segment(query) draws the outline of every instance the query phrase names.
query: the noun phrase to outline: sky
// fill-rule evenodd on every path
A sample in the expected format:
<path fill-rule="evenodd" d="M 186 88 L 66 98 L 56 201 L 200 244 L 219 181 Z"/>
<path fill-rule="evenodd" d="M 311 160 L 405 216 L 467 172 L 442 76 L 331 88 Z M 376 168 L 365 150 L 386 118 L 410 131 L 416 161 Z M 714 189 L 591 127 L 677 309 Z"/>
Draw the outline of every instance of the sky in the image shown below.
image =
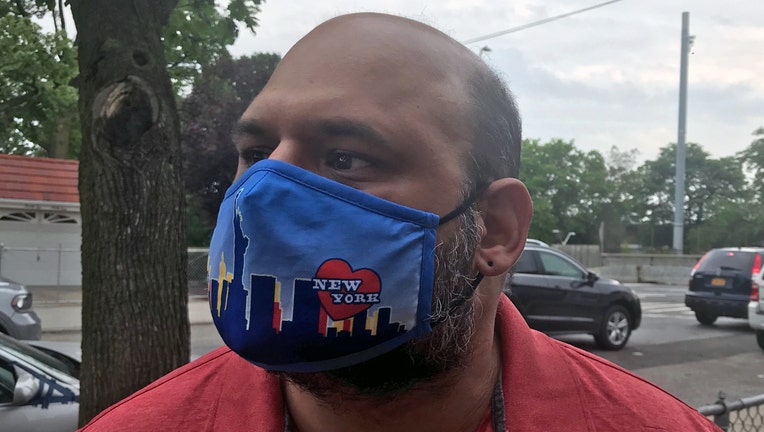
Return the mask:
<path fill-rule="evenodd" d="M 605 157 L 614 145 L 621 151 L 638 150 L 638 162 L 655 159 L 661 147 L 678 140 L 678 121 L 682 12 L 689 12 L 689 34 L 695 37 L 688 59 L 688 80 L 686 142 L 698 143 L 713 157 L 733 156 L 754 141 L 753 131 L 764 126 L 764 0 L 623 0 L 549 23 L 466 45 L 480 54 L 507 82 L 517 99 L 523 121 L 524 138 L 573 140 L 578 149 L 600 151 Z M 256 36 L 244 29 L 230 51 L 236 56 L 264 52 L 284 53 L 317 24 L 340 14 L 365 11 L 391 13 L 424 22 L 462 42 L 600 4 L 606 0 L 523 0 L 507 1 L 471 0 L 320 0 L 273 0 L 262 3 Z"/>

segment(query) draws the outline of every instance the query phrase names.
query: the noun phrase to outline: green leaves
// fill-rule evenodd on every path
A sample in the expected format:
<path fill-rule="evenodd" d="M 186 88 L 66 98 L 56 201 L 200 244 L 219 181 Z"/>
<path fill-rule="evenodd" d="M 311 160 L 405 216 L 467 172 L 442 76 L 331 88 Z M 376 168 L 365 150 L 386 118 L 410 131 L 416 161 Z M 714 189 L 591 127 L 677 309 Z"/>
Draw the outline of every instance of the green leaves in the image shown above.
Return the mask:
<path fill-rule="evenodd" d="M 764 195 L 764 127 L 761 127 L 752 133 L 756 139 L 744 150 L 737 154 L 737 162 L 743 165 L 751 175 L 752 179 L 752 185 L 760 202 Z"/>
<path fill-rule="evenodd" d="M 576 148 L 573 141 L 554 139 L 542 145 L 538 140 L 525 140 L 523 144 L 520 179 L 525 183 L 531 194 L 534 204 L 534 216 L 529 236 L 550 242 L 559 241 L 552 236 L 555 229 L 565 232 L 574 231 L 578 242 L 598 243 L 597 233 L 603 206 L 609 201 L 611 192 L 610 184 L 607 179 L 608 173 L 602 155 L 596 151 L 584 152 Z"/>
<path fill-rule="evenodd" d="M 225 9 L 221 9 L 219 3 L 211 0 L 180 0 L 170 16 L 169 21 L 163 32 L 163 38 L 168 69 L 176 91 L 181 93 L 188 89 L 201 72 L 202 66 L 212 64 L 228 53 L 227 47 L 235 41 L 239 33 L 239 23 L 254 32 L 257 22 L 256 15 L 259 11 L 260 0 L 232 0 Z"/>
<path fill-rule="evenodd" d="M 219 207 L 225 192 L 232 182 L 237 166 L 238 156 L 233 144 L 231 133 L 241 114 L 265 85 L 280 60 L 280 55 L 263 53 L 236 59 L 224 56 L 216 63 L 205 67 L 201 76 L 195 81 L 192 91 L 185 97 L 180 105 L 181 119 L 181 135 L 187 203 L 189 210 L 189 244 L 196 246 L 208 245 Z"/>
<path fill-rule="evenodd" d="M 596 244 L 602 241 L 609 252 L 618 252 L 623 243 L 638 244 L 645 250 L 671 250 L 673 233 L 676 160 L 676 144 L 669 144 L 661 149 L 658 157 L 635 168 L 637 152 L 611 148 L 607 162 L 598 151 L 584 152 L 575 147 L 573 141 L 555 139 L 543 144 L 536 140 L 525 140 L 523 144 L 521 178 L 529 189 L 534 205 L 534 216 L 529 236 L 549 242 L 559 241 L 552 231 L 576 232 L 575 242 Z M 700 252 L 717 246 L 762 244 L 764 228 L 759 222 L 764 216 L 760 203 L 764 195 L 764 127 L 754 132 L 755 139 L 747 149 L 732 157 L 713 158 L 697 143 L 688 143 L 686 150 L 685 198 L 684 202 L 685 252 Z M 599 240 L 598 229 L 603 222 L 606 236 Z M 743 171 L 743 166 L 748 169 L 748 178 Z"/>
<path fill-rule="evenodd" d="M 46 18 L 58 13 L 56 0 L 0 0 L 0 117 L 0 152 L 5 153 L 76 158 L 79 153 L 80 128 L 77 110 L 77 90 L 69 84 L 78 73 L 76 54 L 72 40 L 62 33 L 45 33 L 30 18 Z M 202 71 L 202 65 L 214 64 L 228 53 L 227 49 L 237 38 L 240 26 L 253 32 L 258 23 L 257 15 L 262 0 L 234 0 L 227 2 L 208 0 L 180 0 L 171 13 L 163 34 L 168 71 L 177 94 L 187 93 Z"/>
<path fill-rule="evenodd" d="M 3 61 L 0 65 L 0 152 L 17 154 L 75 156 L 78 144 L 77 92 L 69 83 L 77 73 L 75 53 L 70 41 L 62 34 L 43 33 L 38 25 L 27 18 L 13 13 L 0 17 L 0 57 Z M 62 133 L 67 137 L 62 141 Z"/>

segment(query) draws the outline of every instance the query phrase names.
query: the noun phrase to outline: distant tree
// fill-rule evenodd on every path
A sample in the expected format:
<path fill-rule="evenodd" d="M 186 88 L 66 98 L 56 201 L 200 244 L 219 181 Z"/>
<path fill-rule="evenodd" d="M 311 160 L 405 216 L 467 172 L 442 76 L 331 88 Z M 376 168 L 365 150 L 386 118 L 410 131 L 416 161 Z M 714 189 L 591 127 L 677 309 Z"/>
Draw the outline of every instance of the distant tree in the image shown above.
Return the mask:
<path fill-rule="evenodd" d="M 0 152 L 7 153 L 65 158 L 77 158 L 81 139 L 78 118 L 76 81 L 77 67 L 76 50 L 67 33 L 64 11 L 70 1 L 58 0 L 0 0 L 0 56 L 3 60 L 0 66 Z M 237 38 L 240 24 L 253 32 L 257 24 L 256 16 L 261 0 L 231 0 L 223 7 L 213 0 L 176 0 L 177 6 L 171 12 L 166 26 L 160 29 L 168 70 L 176 95 L 186 94 L 204 66 L 211 64 L 228 53 L 227 49 Z M 53 20 L 55 32 L 46 34 L 33 20 Z"/>
<path fill-rule="evenodd" d="M 227 47 L 234 43 L 238 35 L 238 26 L 242 25 L 253 33 L 258 23 L 257 16 L 261 0 L 232 0 L 224 2 L 209 0 L 177 0 L 177 5 L 170 14 L 168 25 L 163 28 L 162 36 L 168 68 L 174 86 L 179 94 L 186 93 L 204 68 L 229 55 Z M 224 9 L 220 3 L 226 4 Z"/>
<path fill-rule="evenodd" d="M 751 174 L 751 186 L 758 198 L 764 198 L 764 127 L 761 127 L 753 132 L 754 140 L 746 149 L 737 154 L 737 159 Z"/>
<path fill-rule="evenodd" d="M 755 200 L 737 202 L 726 202 L 710 217 L 701 224 L 691 227 L 686 234 L 685 243 L 686 251 L 690 253 L 700 253 L 715 247 L 740 246 L 764 246 L 764 226 L 761 222 L 764 218 L 764 208 Z"/>
<path fill-rule="evenodd" d="M 603 206 L 610 195 L 610 185 L 603 155 L 596 151 L 584 152 L 576 148 L 573 141 L 554 139 L 543 144 L 536 140 L 524 140 L 522 156 L 520 177 L 529 189 L 534 205 L 534 215 L 529 236 L 550 242 L 560 241 L 561 237 L 555 238 L 552 230 L 559 230 L 563 236 L 568 232 L 576 232 L 573 242 L 580 243 L 600 243 L 598 234 Z"/>
<path fill-rule="evenodd" d="M 620 181 L 637 166 L 637 159 L 640 153 L 638 149 L 631 149 L 623 151 L 617 146 L 613 145 L 608 152 L 605 159 L 608 172 L 608 177 L 614 181 Z"/>
<path fill-rule="evenodd" d="M 602 241 L 605 252 L 621 252 L 623 243 L 628 241 L 628 227 L 633 224 L 630 204 L 633 200 L 630 185 L 633 180 L 633 176 L 639 154 L 637 149 L 622 151 L 618 146 L 612 146 L 606 156 L 607 175 L 610 194 L 603 205 L 601 214 L 604 230 L 604 237 Z"/>
<path fill-rule="evenodd" d="M 745 202 L 749 196 L 740 162 L 731 157 L 713 159 L 698 143 L 688 143 L 686 148 L 685 171 L 684 225 L 686 230 L 698 226 L 721 211 L 727 204 Z M 654 160 L 648 161 L 638 168 L 629 185 L 629 193 L 633 200 L 630 206 L 632 210 L 632 218 L 635 222 L 649 225 L 652 238 L 649 243 L 654 247 L 669 246 L 671 241 L 666 233 L 671 231 L 660 228 L 673 226 L 674 210 L 676 163 L 676 144 L 672 143 L 662 148 L 658 157 Z M 664 234 L 656 243 L 654 236 L 656 229 Z"/>
<path fill-rule="evenodd" d="M 182 128 L 181 133 L 184 161 L 185 190 L 189 209 L 189 243 L 193 246 L 208 246 L 211 233 L 216 221 L 217 212 L 225 192 L 232 182 L 237 166 L 238 156 L 232 142 L 232 132 L 240 116 L 265 85 L 280 59 L 278 54 L 257 54 L 234 59 L 224 55 L 214 64 L 204 69 L 201 75 L 196 81 L 190 94 L 183 100 L 180 108 Z"/>
<path fill-rule="evenodd" d="M 19 2 L 18 7 L 10 7 L 7 1 L 0 4 L 0 82 L 0 153 L 44 156 L 62 158 L 76 158 L 79 148 L 80 134 L 77 113 L 77 91 L 69 84 L 77 73 L 75 52 L 65 32 L 45 33 L 31 18 L 49 10 L 32 2 Z"/>

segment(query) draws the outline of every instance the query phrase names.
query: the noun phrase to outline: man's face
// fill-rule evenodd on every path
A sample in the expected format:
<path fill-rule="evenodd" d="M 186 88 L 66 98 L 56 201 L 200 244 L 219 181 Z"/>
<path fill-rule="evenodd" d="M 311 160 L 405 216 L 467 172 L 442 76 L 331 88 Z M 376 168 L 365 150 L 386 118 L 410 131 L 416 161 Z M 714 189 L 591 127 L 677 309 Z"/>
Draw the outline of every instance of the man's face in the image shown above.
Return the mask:
<path fill-rule="evenodd" d="M 322 26 L 300 42 L 286 56 L 267 85 L 242 116 L 236 142 L 240 157 L 237 177 L 256 161 L 265 158 L 280 160 L 393 202 L 443 216 L 461 204 L 466 183 L 465 168 L 472 132 L 468 126 L 469 99 L 465 89 L 463 67 L 448 50 L 452 48 L 441 35 L 412 28 L 395 28 L 395 22 L 357 18 L 355 23 Z M 452 294 L 455 282 L 441 279 L 464 281 L 466 275 L 473 274 L 472 254 L 477 244 L 475 215 L 441 226 L 437 233 L 439 245 L 435 293 L 435 302 L 448 302 L 442 296 Z M 326 376 L 341 376 L 345 383 L 358 389 L 368 388 L 370 393 L 397 389 L 379 389 L 378 385 L 390 381 L 397 372 L 385 360 L 392 360 L 392 356 L 384 356 L 388 378 L 380 368 L 364 365 L 318 377 L 305 374 L 288 377 L 308 387 L 317 379 L 326 384 Z M 394 361 L 410 362 L 415 356 L 430 359 L 441 356 L 425 350 L 450 350 L 441 343 L 425 339 L 401 348 Z M 443 243 L 453 250 L 456 233 L 466 227 L 475 232 L 458 256 L 446 258 L 441 251 Z M 439 334 L 445 331 L 470 333 L 469 322 L 460 328 L 450 321 L 433 334 L 441 341 L 453 338 Z M 418 365 L 408 365 L 416 375 L 432 375 L 434 368 L 417 372 Z M 374 384 L 357 382 L 372 374 L 380 378 Z M 363 26 L 364 32 L 353 32 L 353 26 Z M 410 377 L 399 385 L 411 385 Z"/>
<path fill-rule="evenodd" d="M 349 38 L 346 29 L 319 29 L 293 48 L 278 67 L 268 84 L 242 116 L 237 145 L 240 155 L 238 176 L 256 160 L 266 158 L 281 160 L 396 203 L 442 215 L 459 205 L 465 182 L 464 163 L 472 135 L 466 120 L 468 99 L 457 73 L 445 56 L 429 54 L 427 46 L 407 49 L 416 39 L 435 38 L 420 31 L 403 30 L 393 35 L 378 36 L 369 30 Z M 378 21 L 370 21 L 367 26 L 385 26 Z M 382 36 L 387 39 L 385 44 L 378 42 Z"/>

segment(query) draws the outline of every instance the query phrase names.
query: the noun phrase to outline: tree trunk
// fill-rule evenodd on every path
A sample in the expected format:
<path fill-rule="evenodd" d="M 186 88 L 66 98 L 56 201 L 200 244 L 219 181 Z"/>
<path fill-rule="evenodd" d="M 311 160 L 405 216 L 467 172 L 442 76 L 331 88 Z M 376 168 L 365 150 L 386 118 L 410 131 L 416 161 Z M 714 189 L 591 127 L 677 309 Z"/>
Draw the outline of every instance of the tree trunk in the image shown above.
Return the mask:
<path fill-rule="evenodd" d="M 82 321 L 82 356 L 80 426 L 84 424 L 102 410 L 189 360 L 190 335 L 187 302 L 185 226 L 178 116 L 163 53 L 161 30 L 177 0 L 128 0 L 120 1 L 70 0 L 72 12 L 77 29 L 79 72 L 79 107 L 82 129 L 82 143 L 79 182 L 83 227 L 82 240 L 83 286 Z"/>
<path fill-rule="evenodd" d="M 46 149 L 47 157 L 63 159 L 69 157 L 70 149 L 70 142 L 71 128 L 74 122 L 70 113 L 65 113 L 64 115 L 54 120 L 54 124 L 52 132 L 48 138 Z"/>

